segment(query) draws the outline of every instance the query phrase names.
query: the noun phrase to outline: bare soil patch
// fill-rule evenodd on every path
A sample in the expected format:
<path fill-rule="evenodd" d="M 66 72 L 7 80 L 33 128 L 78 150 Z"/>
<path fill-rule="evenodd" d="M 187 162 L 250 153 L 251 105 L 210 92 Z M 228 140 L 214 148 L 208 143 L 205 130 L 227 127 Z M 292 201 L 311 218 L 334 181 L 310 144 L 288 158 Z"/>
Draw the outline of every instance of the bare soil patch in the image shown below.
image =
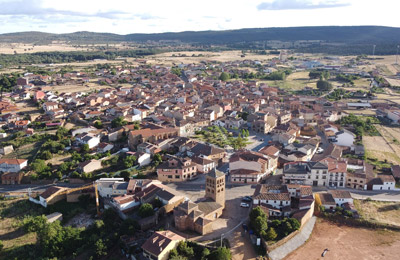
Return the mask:
<path fill-rule="evenodd" d="M 335 260 L 339 259 L 354 260 L 366 259 L 371 260 L 397 259 L 400 252 L 400 232 L 348 227 L 349 226 L 341 226 L 319 219 L 315 225 L 311 238 L 300 248 L 288 256 L 285 260 L 303 260 L 330 259 Z M 324 257 L 320 257 L 325 248 L 330 249 Z"/>

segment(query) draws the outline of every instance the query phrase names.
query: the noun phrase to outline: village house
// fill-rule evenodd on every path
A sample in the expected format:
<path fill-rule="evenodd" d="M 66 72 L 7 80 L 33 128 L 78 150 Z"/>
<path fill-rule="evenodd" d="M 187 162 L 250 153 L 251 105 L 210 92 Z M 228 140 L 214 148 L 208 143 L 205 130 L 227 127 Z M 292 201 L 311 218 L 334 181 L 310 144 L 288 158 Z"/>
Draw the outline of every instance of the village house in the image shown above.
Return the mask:
<path fill-rule="evenodd" d="M 6 172 L 1 175 L 1 183 L 4 184 L 12 185 L 17 184 L 21 184 L 21 180 L 22 180 L 24 174 L 21 172 Z"/>
<path fill-rule="evenodd" d="M 77 170 L 82 173 L 87 173 L 92 172 L 98 170 L 102 168 L 101 161 L 93 159 L 92 160 L 86 161 L 79 164 Z"/>
<path fill-rule="evenodd" d="M 246 150 L 237 152 L 231 156 L 229 163 L 230 178 L 232 183 L 257 183 L 259 182 L 268 175 L 273 173 L 277 167 L 277 157 L 267 155 L 257 152 L 249 151 Z"/>
<path fill-rule="evenodd" d="M 151 260 L 168 260 L 169 252 L 177 247 L 179 242 L 185 240 L 185 238 L 172 232 L 168 230 L 166 231 L 157 231 L 142 245 L 143 253 L 144 258 Z"/>
<path fill-rule="evenodd" d="M 0 172 L 6 173 L 4 172 L 10 172 L 14 173 L 19 172 L 26 167 L 27 167 L 28 163 L 28 160 L 24 159 L 1 159 L 0 157 Z"/>
<path fill-rule="evenodd" d="M 157 167 L 157 172 L 158 180 L 165 182 L 179 182 L 189 180 L 194 178 L 197 173 L 197 165 L 189 158 L 185 158 L 183 159 L 175 157 L 170 159 L 167 161 L 161 164 Z"/>

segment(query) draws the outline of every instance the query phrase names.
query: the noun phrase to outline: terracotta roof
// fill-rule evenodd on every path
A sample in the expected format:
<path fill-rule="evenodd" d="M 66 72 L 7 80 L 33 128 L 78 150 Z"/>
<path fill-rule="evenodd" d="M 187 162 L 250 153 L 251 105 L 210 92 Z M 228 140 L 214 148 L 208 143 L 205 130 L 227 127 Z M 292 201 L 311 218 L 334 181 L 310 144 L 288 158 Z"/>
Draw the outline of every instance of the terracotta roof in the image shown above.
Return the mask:
<path fill-rule="evenodd" d="M 146 241 L 142 246 L 143 250 L 150 253 L 155 256 L 159 256 L 171 242 L 176 240 L 180 241 L 186 239 L 181 236 L 171 231 L 167 230 L 168 231 L 157 231 L 148 239 Z"/>
<path fill-rule="evenodd" d="M 40 196 L 41 197 L 45 199 L 49 198 L 51 196 L 56 193 L 61 192 L 59 191 L 65 190 L 65 188 L 56 186 L 52 186 L 50 187 L 43 192 Z"/>
<path fill-rule="evenodd" d="M 4 164 L 2 163 L 14 165 L 19 165 L 27 161 L 26 159 L 0 159 L 0 164 Z"/>
<path fill-rule="evenodd" d="M 352 197 L 349 191 L 339 190 L 330 190 L 329 192 L 333 197 L 334 198 L 352 198 Z"/>

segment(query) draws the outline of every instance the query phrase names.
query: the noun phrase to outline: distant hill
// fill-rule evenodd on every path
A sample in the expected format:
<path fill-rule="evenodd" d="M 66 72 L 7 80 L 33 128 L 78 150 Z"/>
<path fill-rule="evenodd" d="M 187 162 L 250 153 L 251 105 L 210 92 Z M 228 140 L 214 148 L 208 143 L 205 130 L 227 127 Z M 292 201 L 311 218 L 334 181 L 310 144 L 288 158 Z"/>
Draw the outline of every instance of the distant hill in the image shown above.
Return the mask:
<path fill-rule="evenodd" d="M 217 31 L 190 31 L 175 33 L 137 34 L 120 35 L 109 33 L 78 32 L 66 34 L 56 34 L 37 32 L 27 32 L 0 34 L 0 42 L 17 43 L 36 43 L 41 44 L 48 43 L 52 41 L 67 41 L 71 43 L 109 43 L 126 41 L 127 42 L 139 42 L 168 40 L 172 41 L 177 40 L 187 43 L 208 44 L 228 44 L 270 41 L 271 40 L 287 41 L 308 40 L 321 40 L 329 42 L 353 44 L 378 44 L 382 43 L 389 44 L 400 42 L 400 28 L 377 26 L 323 26 L 319 27 L 299 27 L 277 28 L 260 28 Z"/>

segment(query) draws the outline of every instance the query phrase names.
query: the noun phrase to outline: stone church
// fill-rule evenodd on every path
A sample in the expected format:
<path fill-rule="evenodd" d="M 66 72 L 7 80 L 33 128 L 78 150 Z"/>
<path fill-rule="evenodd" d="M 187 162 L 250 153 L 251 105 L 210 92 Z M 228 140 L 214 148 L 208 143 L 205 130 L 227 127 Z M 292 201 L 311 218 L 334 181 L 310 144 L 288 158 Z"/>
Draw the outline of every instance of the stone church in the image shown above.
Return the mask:
<path fill-rule="evenodd" d="M 195 231 L 203 235 L 213 231 L 212 226 L 213 221 L 221 216 L 225 205 L 225 174 L 215 169 L 206 175 L 205 198 L 196 203 L 189 201 L 184 202 L 174 209 L 174 219 L 176 228 L 181 231 L 190 230 Z"/>

